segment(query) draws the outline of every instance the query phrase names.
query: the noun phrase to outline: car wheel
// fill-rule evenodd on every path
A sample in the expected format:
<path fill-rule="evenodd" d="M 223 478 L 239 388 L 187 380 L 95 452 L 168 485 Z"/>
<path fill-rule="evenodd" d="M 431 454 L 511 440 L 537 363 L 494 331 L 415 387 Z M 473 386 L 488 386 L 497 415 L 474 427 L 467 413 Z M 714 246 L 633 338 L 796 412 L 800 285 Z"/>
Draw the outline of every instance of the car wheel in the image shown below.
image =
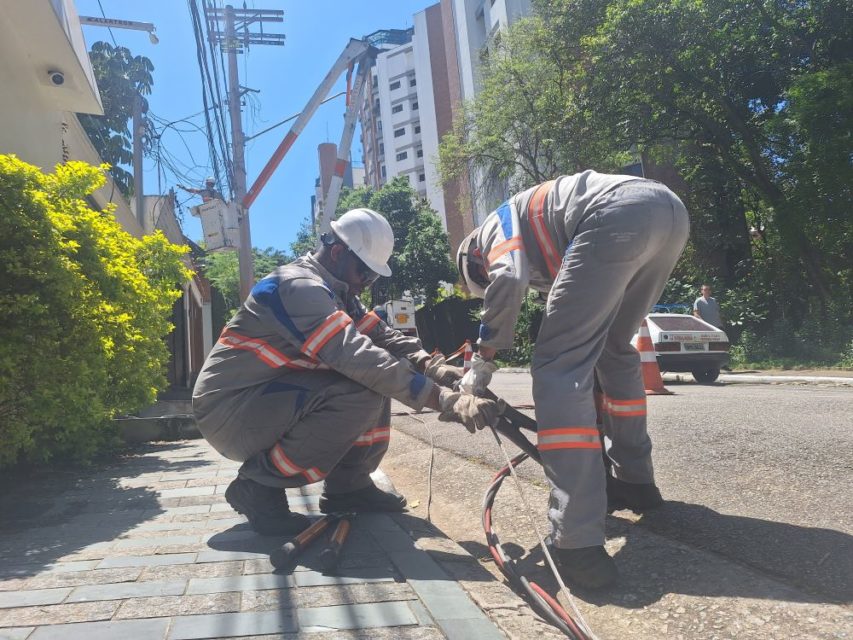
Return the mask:
<path fill-rule="evenodd" d="M 704 384 L 711 384 L 718 378 L 720 371 L 719 369 L 697 369 L 692 371 L 692 374 L 697 383 Z"/>

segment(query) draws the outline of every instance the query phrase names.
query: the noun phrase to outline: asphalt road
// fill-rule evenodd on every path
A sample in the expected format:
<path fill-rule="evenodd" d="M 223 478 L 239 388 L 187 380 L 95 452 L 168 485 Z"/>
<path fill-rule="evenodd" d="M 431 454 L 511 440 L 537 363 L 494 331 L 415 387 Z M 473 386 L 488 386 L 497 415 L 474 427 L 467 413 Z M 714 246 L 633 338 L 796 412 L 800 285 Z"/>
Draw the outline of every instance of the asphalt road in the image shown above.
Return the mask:
<path fill-rule="evenodd" d="M 702 638 L 853 637 L 853 442 L 853 387 L 668 383 L 675 396 L 649 396 L 649 429 L 653 440 L 657 482 L 668 502 L 662 509 L 641 516 L 621 511 L 608 518 L 608 550 L 615 555 L 626 582 L 611 595 L 581 594 L 605 637 L 651 637 L 665 631 L 666 637 Z M 393 422 L 395 429 L 414 437 L 393 449 L 384 468 L 396 467 L 398 475 L 408 470 L 410 493 L 421 486 L 430 430 L 437 446 L 434 493 L 436 523 L 457 539 L 470 537 L 469 551 L 488 561 L 470 522 L 478 519 L 483 477 L 503 464 L 503 457 L 490 432 L 470 436 L 456 424 L 436 422 L 434 414 L 420 414 L 430 428 L 403 412 Z M 520 543 L 507 545 L 536 574 L 543 565 L 533 549 L 535 540 L 518 504 L 499 509 L 495 518 L 506 526 L 500 537 Z M 515 405 L 531 402 L 529 374 L 497 373 L 490 388 Z M 540 469 L 528 460 L 518 471 L 529 484 L 533 506 L 544 513 L 545 481 Z M 629 613 L 637 633 L 618 631 Z M 498 499 L 516 490 L 507 482 Z M 452 469 L 456 482 L 445 476 Z"/>

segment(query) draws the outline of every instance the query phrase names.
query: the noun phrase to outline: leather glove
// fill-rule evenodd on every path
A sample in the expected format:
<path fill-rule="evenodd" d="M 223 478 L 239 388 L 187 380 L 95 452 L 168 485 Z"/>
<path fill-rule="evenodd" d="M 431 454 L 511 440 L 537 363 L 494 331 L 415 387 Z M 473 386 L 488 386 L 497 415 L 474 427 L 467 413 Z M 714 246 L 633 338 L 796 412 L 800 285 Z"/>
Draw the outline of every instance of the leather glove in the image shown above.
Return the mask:
<path fill-rule="evenodd" d="M 454 383 L 462 378 L 464 373 L 462 368 L 446 364 L 445 357 L 437 353 L 427 361 L 424 373 L 430 378 L 442 386 L 447 387 L 452 387 Z"/>
<path fill-rule="evenodd" d="M 495 401 L 466 394 L 442 389 L 439 398 L 442 411 L 439 416 L 439 421 L 456 421 L 464 425 L 471 434 L 487 425 L 494 426 L 503 410 L 502 401 Z"/>
<path fill-rule="evenodd" d="M 482 395 L 490 383 L 492 375 L 498 368 L 494 362 L 483 359 L 478 353 L 473 353 L 471 360 L 471 368 L 463 375 L 460 385 L 460 389 L 467 394 Z"/>

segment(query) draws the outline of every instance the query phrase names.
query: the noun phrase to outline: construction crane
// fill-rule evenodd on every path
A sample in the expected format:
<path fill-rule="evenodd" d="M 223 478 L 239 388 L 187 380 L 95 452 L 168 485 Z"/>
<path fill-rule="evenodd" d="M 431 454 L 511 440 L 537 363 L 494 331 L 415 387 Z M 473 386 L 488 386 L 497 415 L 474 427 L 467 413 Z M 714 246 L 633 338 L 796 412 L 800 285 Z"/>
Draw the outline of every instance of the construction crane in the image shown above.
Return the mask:
<path fill-rule="evenodd" d="M 333 174 L 324 201 L 324 206 L 319 218 L 316 222 L 319 235 L 328 231 L 337 205 L 349 156 L 356 123 L 358 109 L 370 69 L 379 50 L 374 47 L 366 40 L 352 38 L 324 78 L 247 193 L 242 203 L 243 207 L 248 209 L 259 194 L 342 73 L 347 70 L 346 111 L 344 125 Z M 352 80 L 353 70 L 358 65 L 354 82 Z"/>

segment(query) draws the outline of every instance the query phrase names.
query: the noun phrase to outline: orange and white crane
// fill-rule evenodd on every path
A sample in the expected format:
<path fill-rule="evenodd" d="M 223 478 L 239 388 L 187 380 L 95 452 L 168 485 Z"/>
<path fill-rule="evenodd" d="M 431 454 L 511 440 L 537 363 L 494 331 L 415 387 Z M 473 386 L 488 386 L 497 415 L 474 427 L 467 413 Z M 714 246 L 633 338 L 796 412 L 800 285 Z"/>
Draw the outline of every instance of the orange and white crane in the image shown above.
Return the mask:
<path fill-rule="evenodd" d="M 343 131 L 337 153 L 337 158 L 332 178 L 324 199 L 324 206 L 317 224 L 318 235 L 328 231 L 338 202 L 344 175 L 347 165 L 359 107 L 369 71 L 379 50 L 363 39 L 351 39 L 316 90 L 241 202 L 244 209 L 248 209 L 259 194 L 342 73 L 347 70 L 346 110 Z M 352 82 L 353 69 L 358 65 L 354 82 Z"/>

